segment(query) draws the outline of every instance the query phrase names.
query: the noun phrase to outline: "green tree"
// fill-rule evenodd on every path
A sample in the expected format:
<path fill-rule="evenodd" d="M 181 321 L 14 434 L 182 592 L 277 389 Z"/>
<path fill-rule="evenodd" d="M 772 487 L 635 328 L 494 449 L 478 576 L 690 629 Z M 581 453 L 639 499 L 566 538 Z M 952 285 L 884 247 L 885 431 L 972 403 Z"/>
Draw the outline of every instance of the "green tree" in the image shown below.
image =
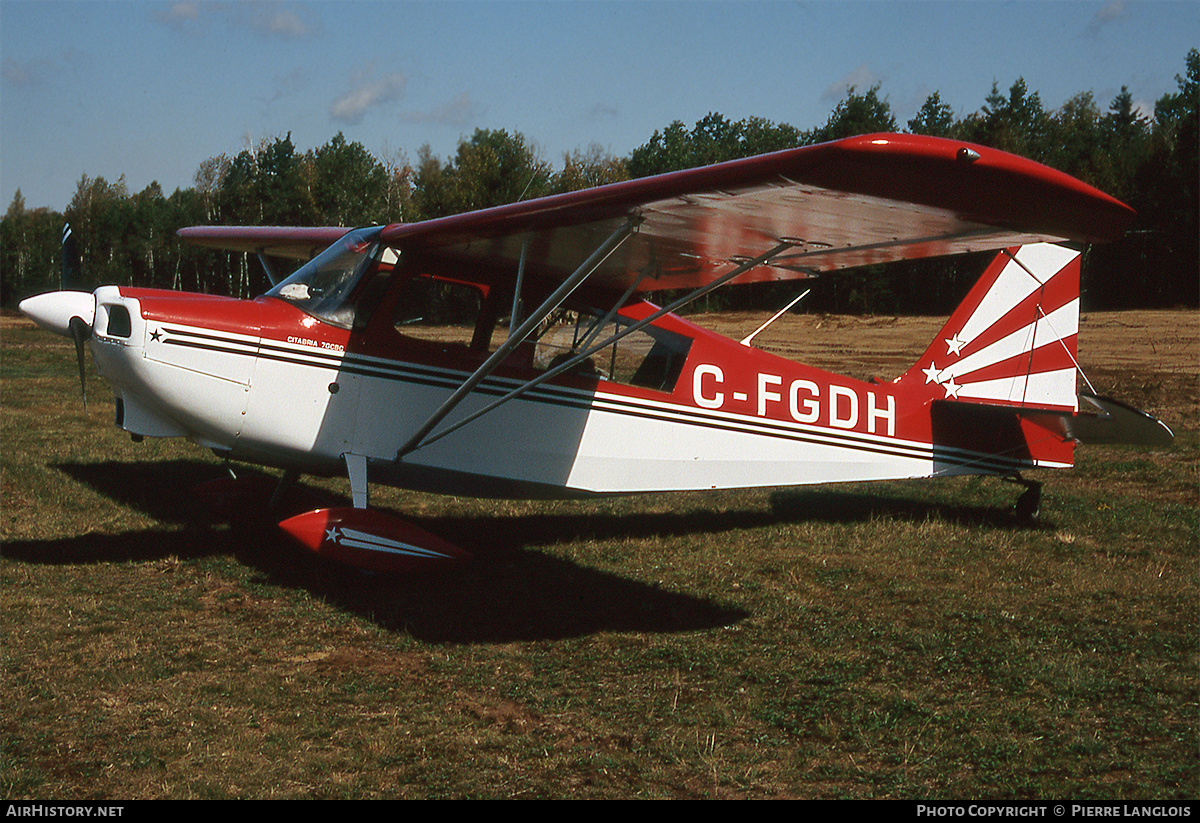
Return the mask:
<path fill-rule="evenodd" d="M 127 264 L 126 245 L 133 213 L 124 176 L 115 183 L 110 183 L 102 177 L 93 178 L 83 175 L 77 185 L 76 191 L 64 215 L 76 235 L 83 281 L 89 289 L 101 284 L 133 284 Z"/>
<path fill-rule="evenodd" d="M 564 156 L 563 169 L 553 176 L 551 187 L 553 192 L 558 193 L 585 189 L 629 179 L 628 162 L 621 158 L 614 157 L 606 152 L 597 144 L 592 144 L 586 152 L 575 151 Z"/>
<path fill-rule="evenodd" d="M 166 200 L 164 217 L 166 240 L 163 251 L 160 256 L 160 270 L 163 275 L 163 287 L 175 290 L 205 293 L 212 291 L 209 282 L 213 278 L 214 270 L 228 264 L 228 255 L 215 255 L 210 250 L 198 248 L 190 244 L 181 242 L 176 234 L 179 228 L 207 223 L 209 204 L 203 193 L 198 188 L 178 189 Z M 225 282 L 224 270 L 219 282 Z"/>
<path fill-rule="evenodd" d="M 960 130 L 960 136 L 968 141 L 999 149 L 1040 161 L 1045 155 L 1049 118 L 1037 92 L 1030 93 L 1023 78 L 1018 78 L 1010 88 L 1007 96 L 1000 92 L 997 83 L 993 82 L 992 88 L 981 111 L 966 120 Z"/>
<path fill-rule="evenodd" d="M 1141 290 L 1145 303 L 1179 302 L 1195 305 L 1200 299 L 1200 161 L 1200 51 L 1192 48 L 1186 57 L 1186 74 L 1176 76 L 1179 91 L 1166 94 L 1156 102 L 1153 128 L 1145 161 L 1138 170 L 1136 206 L 1148 241 L 1154 244 L 1142 253 L 1152 277 Z"/>
<path fill-rule="evenodd" d="M 231 160 L 220 176 L 220 186 L 217 207 L 222 222 L 239 225 L 311 225 L 316 222 L 317 210 L 312 199 L 310 169 L 296 152 L 289 134 L 284 137 L 262 142 L 252 149 L 244 150 Z"/>
<path fill-rule="evenodd" d="M 233 162 L 225 153 L 203 160 L 194 175 L 195 190 L 201 199 L 204 209 L 204 223 L 218 224 L 230 222 L 223 217 L 221 210 L 224 200 L 224 190 Z"/>
<path fill-rule="evenodd" d="M 348 142 L 340 131 L 327 144 L 309 153 L 307 159 L 312 175 L 312 197 L 317 215 L 316 219 L 320 224 L 352 227 L 386 222 L 389 191 L 389 175 L 383 164 L 375 158 L 359 142 Z"/>
<path fill-rule="evenodd" d="M 1144 138 L 1149 126 L 1149 120 L 1134 109 L 1132 95 L 1127 86 L 1122 86 L 1119 94 L 1113 100 L 1105 117 L 1105 127 L 1111 143 L 1129 145 Z"/>
<path fill-rule="evenodd" d="M 453 162 L 445 163 L 432 155 L 427 146 L 422 147 L 416 172 L 414 198 L 418 206 L 420 219 L 425 219 L 476 210 L 534 198 L 549 193 L 552 175 L 551 167 L 541 159 L 522 134 L 498 130 L 477 129 L 469 140 L 460 141 Z"/>
<path fill-rule="evenodd" d="M 415 214 L 414 194 L 415 184 L 415 171 L 406 161 L 402 153 L 386 155 L 381 161 L 387 176 L 386 192 L 381 223 L 413 222 Z"/>
<path fill-rule="evenodd" d="M 1091 92 L 1081 92 L 1068 99 L 1059 109 L 1048 117 L 1046 132 L 1046 149 L 1041 161 L 1099 188 L 1111 191 L 1113 186 L 1112 169 L 1105 157 L 1101 113 Z"/>
<path fill-rule="evenodd" d="M 433 154 L 429 144 L 423 144 L 418 152 L 418 162 L 413 175 L 412 212 L 409 219 L 415 222 L 449 214 L 448 195 L 447 166 L 440 158 Z"/>
<path fill-rule="evenodd" d="M 0 222 L 0 297 L 6 305 L 11 295 L 23 293 L 27 284 L 31 254 L 29 235 L 30 217 L 21 191 L 18 187 L 9 206 Z"/>
<path fill-rule="evenodd" d="M 460 142 L 454 163 L 452 201 L 456 211 L 468 211 L 536 198 L 547 192 L 551 176 L 551 168 L 526 141 L 524 135 L 500 130 L 477 129 L 469 141 Z"/>
<path fill-rule="evenodd" d="M 887 100 L 879 97 L 879 87 L 877 83 L 862 94 L 857 93 L 854 86 L 849 88 L 846 97 L 838 103 L 824 126 L 815 130 L 811 136 L 811 142 L 824 142 L 864 134 L 898 131 L 897 123 Z"/>
<path fill-rule="evenodd" d="M 648 142 L 634 150 L 630 159 L 630 170 L 633 177 L 641 177 L 694 167 L 696 165 L 691 155 L 690 137 L 685 125 L 676 119 L 661 132 L 656 130 Z"/>
<path fill-rule="evenodd" d="M 312 201 L 311 176 L 302 156 L 297 154 L 289 132 L 284 138 L 277 138 L 259 149 L 255 164 L 257 174 L 256 189 L 262 200 L 262 221 L 268 225 L 310 225 L 317 222 L 317 211 Z"/>
<path fill-rule="evenodd" d="M 803 145 L 805 141 L 805 135 L 794 126 L 783 123 L 775 123 L 769 120 L 757 117 L 749 117 L 739 122 L 740 132 L 739 156 L 750 156 L 792 148 Z"/>
<path fill-rule="evenodd" d="M 951 137 L 955 124 L 954 113 L 950 106 L 942 101 L 939 92 L 934 91 L 925 101 L 914 117 L 907 122 L 908 130 L 914 134 L 942 137 Z"/>
<path fill-rule="evenodd" d="M 1166 94 L 1155 103 L 1154 138 L 1155 162 L 1163 163 L 1180 182 L 1180 208 L 1196 213 L 1197 188 L 1200 183 L 1200 164 L 1197 157 L 1200 152 L 1200 51 L 1192 48 L 1186 58 L 1186 75 L 1175 75 L 1179 92 Z"/>
<path fill-rule="evenodd" d="M 167 201 L 158 182 L 153 182 L 142 191 L 130 198 L 130 217 L 125 240 L 125 258 L 130 271 L 131 282 L 146 286 L 164 288 L 169 285 L 164 264 L 164 256 L 169 243 L 174 243 L 174 232 L 168 222 Z"/>
<path fill-rule="evenodd" d="M 62 215 L 45 208 L 27 210 L 22 192 L 18 189 L 0 222 L 0 301 L 7 307 L 30 295 L 58 288 L 60 283 L 60 250 L 64 219 Z"/>
<path fill-rule="evenodd" d="M 694 125 L 690 137 L 692 158 L 695 166 L 704 166 L 744 156 L 742 153 L 741 124 L 733 122 L 718 113 L 709 113 Z"/>
<path fill-rule="evenodd" d="M 632 152 L 629 162 L 630 177 L 641 177 L 708 165 L 800 145 L 805 139 L 799 130 L 787 124 L 776 124 L 761 118 L 749 118 L 734 122 L 717 113 L 709 113 L 689 131 L 680 121 L 674 121 L 661 132 L 656 130 L 650 140 Z"/>
<path fill-rule="evenodd" d="M 1101 161 L 1108 170 L 1100 189 L 1136 207 L 1137 194 L 1136 181 L 1139 168 L 1146 160 L 1150 146 L 1151 122 L 1135 110 L 1131 94 L 1126 86 L 1122 86 L 1121 91 L 1113 100 L 1101 121 L 1099 138 Z"/>

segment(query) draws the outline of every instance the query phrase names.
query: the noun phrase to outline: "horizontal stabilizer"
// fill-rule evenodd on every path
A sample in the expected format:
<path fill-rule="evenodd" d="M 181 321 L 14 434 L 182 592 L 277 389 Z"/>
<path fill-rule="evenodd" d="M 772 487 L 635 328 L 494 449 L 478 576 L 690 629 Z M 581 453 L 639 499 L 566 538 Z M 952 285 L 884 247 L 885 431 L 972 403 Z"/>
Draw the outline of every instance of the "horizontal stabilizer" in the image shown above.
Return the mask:
<path fill-rule="evenodd" d="M 961 465 L 965 459 L 977 472 L 988 469 L 997 474 L 1007 474 L 1034 467 L 1066 467 L 1072 465 L 1075 444 L 1068 431 L 1068 425 L 1071 415 L 1056 411 L 969 401 L 935 400 L 931 406 L 932 433 L 935 458 L 949 467 Z"/>
<path fill-rule="evenodd" d="M 1085 444 L 1121 444 L 1160 447 L 1170 446 L 1173 442 L 1173 433 L 1165 423 L 1149 414 L 1114 399 L 1081 393 L 1079 397 L 1079 412 L 1068 420 L 1071 437 Z"/>

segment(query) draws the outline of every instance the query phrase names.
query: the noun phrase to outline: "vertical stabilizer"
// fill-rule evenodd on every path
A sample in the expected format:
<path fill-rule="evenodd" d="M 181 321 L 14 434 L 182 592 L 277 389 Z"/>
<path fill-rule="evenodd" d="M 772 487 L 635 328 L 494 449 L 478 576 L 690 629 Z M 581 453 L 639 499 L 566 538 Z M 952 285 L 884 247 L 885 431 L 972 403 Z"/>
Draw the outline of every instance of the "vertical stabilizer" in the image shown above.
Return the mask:
<path fill-rule="evenodd" d="M 919 360 L 900 380 L 937 384 L 946 394 L 942 399 L 1071 412 L 1077 411 L 1076 387 L 1080 252 L 1056 244 L 1043 243 L 1006 249 L 997 256 Z"/>

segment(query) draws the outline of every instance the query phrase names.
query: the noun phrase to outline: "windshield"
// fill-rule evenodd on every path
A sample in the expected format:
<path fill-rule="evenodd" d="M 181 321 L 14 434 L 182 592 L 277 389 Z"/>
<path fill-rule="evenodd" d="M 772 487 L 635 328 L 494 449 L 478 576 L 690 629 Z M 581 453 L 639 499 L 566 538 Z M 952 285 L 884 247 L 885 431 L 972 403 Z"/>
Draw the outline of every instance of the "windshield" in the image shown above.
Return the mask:
<path fill-rule="evenodd" d="M 349 232 L 287 278 L 268 291 L 267 295 L 288 301 L 302 310 L 327 322 L 349 329 L 354 322 L 354 308 L 348 299 L 356 284 L 369 266 L 378 248 L 378 235 L 383 227 L 373 227 Z"/>

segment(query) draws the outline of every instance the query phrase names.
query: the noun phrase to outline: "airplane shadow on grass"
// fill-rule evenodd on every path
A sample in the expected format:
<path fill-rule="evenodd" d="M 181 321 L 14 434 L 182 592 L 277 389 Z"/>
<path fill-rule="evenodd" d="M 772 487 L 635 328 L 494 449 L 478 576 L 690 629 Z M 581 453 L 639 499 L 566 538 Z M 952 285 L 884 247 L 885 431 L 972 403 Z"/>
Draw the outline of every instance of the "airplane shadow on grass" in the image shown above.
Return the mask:
<path fill-rule="evenodd" d="M 57 469 L 115 501 L 176 527 L 118 534 L 90 534 L 48 541 L 11 541 L 3 549 L 7 557 L 40 564 L 81 564 L 230 555 L 261 573 L 271 584 L 303 589 L 386 628 L 405 631 L 427 642 L 479 643 L 576 637 L 602 631 L 663 632 L 692 631 L 731 625 L 749 616 L 743 609 L 695 595 L 670 591 L 535 550 L 539 546 L 576 538 L 607 540 L 712 534 L 789 522 L 861 522 L 880 517 L 914 521 L 935 517 L 951 522 L 1008 529 L 1017 525 L 1011 515 L 999 509 L 932 503 L 917 499 L 815 489 L 792 489 L 770 492 L 770 508 L 717 511 L 439 516 L 425 517 L 393 512 L 473 553 L 475 561 L 450 571 L 411 576 L 367 574 L 327 561 L 300 548 L 268 521 L 237 518 L 229 529 L 214 524 L 198 512 L 187 491 L 196 484 L 220 476 L 211 463 L 179 460 L 139 463 L 57 464 Z M 348 505 L 348 501 L 330 495 L 329 505 Z"/>

